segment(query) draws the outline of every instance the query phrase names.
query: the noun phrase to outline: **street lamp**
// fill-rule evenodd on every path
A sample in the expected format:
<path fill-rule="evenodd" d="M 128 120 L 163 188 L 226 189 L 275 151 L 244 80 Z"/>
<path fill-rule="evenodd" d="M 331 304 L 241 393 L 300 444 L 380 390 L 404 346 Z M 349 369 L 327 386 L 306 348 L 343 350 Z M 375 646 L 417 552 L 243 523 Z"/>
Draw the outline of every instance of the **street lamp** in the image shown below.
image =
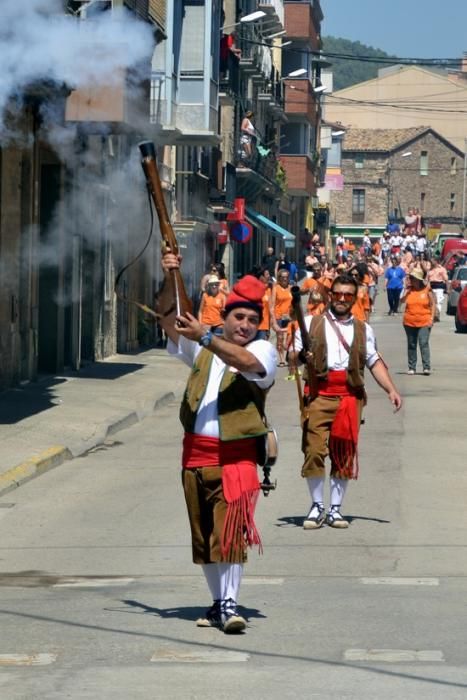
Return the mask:
<path fill-rule="evenodd" d="M 318 93 L 322 93 L 328 90 L 327 86 L 323 85 L 320 85 L 316 87 L 313 87 L 313 91 L 315 94 Z"/>
<path fill-rule="evenodd" d="M 291 72 L 286 76 L 284 77 L 289 78 L 295 78 L 304 76 L 308 72 L 307 69 L 303 68 L 299 68 Z"/>
<path fill-rule="evenodd" d="M 235 23 L 230 25 L 226 25 L 221 28 L 221 31 L 238 26 L 241 24 L 253 22 L 267 15 L 265 11 L 260 10 L 241 17 L 239 21 Z"/>
<path fill-rule="evenodd" d="M 264 36 L 263 38 L 267 40 L 280 37 L 286 34 L 286 30 L 282 30 L 269 35 Z"/>

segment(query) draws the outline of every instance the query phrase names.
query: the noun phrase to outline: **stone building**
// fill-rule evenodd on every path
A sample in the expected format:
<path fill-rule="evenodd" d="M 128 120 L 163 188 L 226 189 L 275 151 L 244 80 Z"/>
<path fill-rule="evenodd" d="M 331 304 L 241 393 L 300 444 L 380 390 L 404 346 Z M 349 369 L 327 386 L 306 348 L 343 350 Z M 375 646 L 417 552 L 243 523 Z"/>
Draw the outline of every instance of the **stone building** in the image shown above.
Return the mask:
<path fill-rule="evenodd" d="M 343 178 L 343 188 L 339 191 L 332 191 L 330 204 L 332 231 L 334 235 L 341 232 L 350 238 L 360 238 L 364 229 L 369 229 L 373 235 L 380 235 L 390 218 L 401 219 L 411 206 L 419 209 L 428 227 L 437 225 L 446 230 L 460 230 L 462 225 L 464 190 L 464 157 L 462 152 L 430 127 L 415 127 L 408 129 L 348 129 L 342 140 L 341 170 Z"/>

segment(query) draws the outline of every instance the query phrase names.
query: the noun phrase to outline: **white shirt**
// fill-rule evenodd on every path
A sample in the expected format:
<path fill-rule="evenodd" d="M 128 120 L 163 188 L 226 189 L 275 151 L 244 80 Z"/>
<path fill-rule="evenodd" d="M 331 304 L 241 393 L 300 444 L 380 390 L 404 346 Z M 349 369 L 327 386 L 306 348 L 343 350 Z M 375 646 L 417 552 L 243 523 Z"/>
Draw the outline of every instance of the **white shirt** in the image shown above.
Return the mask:
<path fill-rule="evenodd" d="M 339 370 L 348 369 L 349 361 L 349 354 L 343 346 L 331 324 L 325 316 L 325 333 L 327 348 L 327 361 L 329 370 Z M 373 331 L 370 325 L 365 322 L 366 332 L 366 366 L 370 369 L 379 358 L 376 346 L 376 339 Z M 350 347 L 352 343 L 354 334 L 354 319 L 351 317 L 344 321 L 339 321 L 333 316 L 344 338 Z M 295 332 L 295 351 L 299 352 L 303 347 L 300 331 Z M 309 332 L 313 316 L 305 316 L 305 324 Z"/>
<path fill-rule="evenodd" d="M 427 241 L 425 237 L 423 236 L 418 236 L 416 240 L 416 248 L 417 252 L 422 253 L 424 253 L 427 247 Z"/>
<path fill-rule="evenodd" d="M 196 434 L 215 438 L 219 438 L 218 406 L 217 408 L 219 389 L 227 366 L 217 355 L 213 354 L 206 390 L 200 402 L 194 428 Z M 275 348 L 266 340 L 256 340 L 244 347 L 255 356 L 264 368 L 265 376 L 261 376 L 257 373 L 241 372 L 242 376 L 248 380 L 255 382 L 261 389 L 267 389 L 273 384 L 276 372 L 277 354 Z M 177 357 L 191 368 L 202 347 L 198 344 L 181 336 L 177 345 L 169 339 L 167 349 L 169 354 Z M 230 371 L 237 372 L 235 368 L 229 367 Z"/>
<path fill-rule="evenodd" d="M 403 237 L 399 235 L 392 235 L 390 239 L 391 247 L 399 247 L 401 246 L 403 241 Z"/>

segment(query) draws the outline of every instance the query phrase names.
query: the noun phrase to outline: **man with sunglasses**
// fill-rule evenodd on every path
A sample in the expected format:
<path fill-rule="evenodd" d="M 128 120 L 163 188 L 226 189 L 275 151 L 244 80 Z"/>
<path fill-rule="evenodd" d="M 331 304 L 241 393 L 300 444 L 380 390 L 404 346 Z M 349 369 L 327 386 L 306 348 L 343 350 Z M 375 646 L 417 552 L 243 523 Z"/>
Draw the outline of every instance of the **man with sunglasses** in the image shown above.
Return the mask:
<path fill-rule="evenodd" d="M 348 481 L 358 477 L 358 459 L 357 446 L 362 410 L 366 402 L 364 379 L 365 366 L 369 369 L 379 386 L 387 393 L 396 413 L 401 407 L 402 400 L 391 378 L 386 365 L 377 351 L 374 333 L 368 323 L 352 318 L 351 309 L 356 299 L 358 288 L 357 282 L 349 275 L 338 275 L 331 286 L 329 308 L 323 315 L 305 318 L 308 334 L 304 339 L 298 331 L 295 336 L 295 358 L 307 365 L 302 447 L 305 457 L 301 475 L 307 479 L 312 504 L 303 524 L 304 529 L 318 529 L 325 523 L 334 528 L 347 528 L 349 523 L 340 513 Z M 330 503 L 327 513 L 324 504 L 325 458 L 329 455 L 331 461 L 330 484 Z"/>

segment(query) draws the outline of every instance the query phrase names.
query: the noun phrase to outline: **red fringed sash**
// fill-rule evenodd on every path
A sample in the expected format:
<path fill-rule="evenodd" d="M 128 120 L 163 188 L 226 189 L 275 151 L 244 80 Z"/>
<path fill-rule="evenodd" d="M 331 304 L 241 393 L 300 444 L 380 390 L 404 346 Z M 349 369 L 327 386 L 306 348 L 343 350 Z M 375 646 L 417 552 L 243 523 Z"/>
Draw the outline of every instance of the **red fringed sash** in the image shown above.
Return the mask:
<path fill-rule="evenodd" d="M 257 449 L 256 438 L 249 438 L 233 441 L 223 442 L 216 438 L 208 437 L 186 433 L 183 440 L 182 468 L 197 468 L 213 466 L 221 466 L 223 491 L 228 506 L 221 539 L 221 552 L 226 558 L 230 550 L 239 550 L 245 545 L 250 547 L 257 545 L 261 554 L 262 545 L 260 536 L 254 521 L 254 513 L 260 490 L 260 485 L 256 468 L 256 453 Z"/>
<path fill-rule="evenodd" d="M 347 370 L 329 370 L 326 381 L 320 382 L 319 387 L 319 395 L 340 398 L 340 403 L 331 428 L 329 443 L 329 451 L 331 459 L 336 466 L 338 471 L 346 478 L 357 479 L 359 470 L 357 445 L 358 441 L 359 418 L 357 398 L 353 394 L 347 383 Z"/>

